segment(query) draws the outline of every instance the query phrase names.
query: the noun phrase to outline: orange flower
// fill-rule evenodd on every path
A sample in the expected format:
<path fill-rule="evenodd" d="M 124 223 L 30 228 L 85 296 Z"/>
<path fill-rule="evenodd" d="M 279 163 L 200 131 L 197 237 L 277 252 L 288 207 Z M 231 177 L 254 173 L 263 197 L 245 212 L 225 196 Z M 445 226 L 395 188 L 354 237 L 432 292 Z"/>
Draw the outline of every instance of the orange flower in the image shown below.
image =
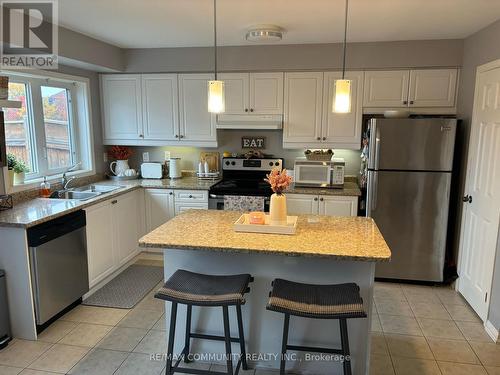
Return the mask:
<path fill-rule="evenodd" d="M 292 177 L 288 175 L 286 169 L 281 170 L 274 168 L 270 173 L 265 176 L 268 177 L 264 180 L 270 184 L 272 190 L 277 194 L 281 194 L 288 188 L 292 181 Z"/>

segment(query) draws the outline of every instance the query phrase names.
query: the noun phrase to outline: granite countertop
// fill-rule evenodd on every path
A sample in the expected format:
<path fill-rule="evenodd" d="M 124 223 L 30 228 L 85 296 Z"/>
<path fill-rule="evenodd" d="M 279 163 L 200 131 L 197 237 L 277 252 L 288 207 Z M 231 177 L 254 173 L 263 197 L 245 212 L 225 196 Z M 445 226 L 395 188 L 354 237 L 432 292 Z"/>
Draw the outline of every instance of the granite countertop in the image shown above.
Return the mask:
<path fill-rule="evenodd" d="M 294 235 L 282 235 L 234 232 L 233 224 L 240 216 L 242 212 L 213 210 L 203 211 L 189 210 L 177 216 L 140 239 L 139 246 L 146 248 L 178 249 L 223 252 L 265 253 L 292 256 L 312 256 L 332 258 L 343 260 L 370 261 L 390 261 L 391 254 L 390 250 L 373 219 L 362 217 L 339 217 L 317 216 L 318 222 L 314 223 L 307 222 L 311 215 L 299 215 L 297 231 Z"/>
<path fill-rule="evenodd" d="M 38 198 L 29 200 L 16 204 L 13 209 L 0 211 L 0 227 L 15 227 L 28 228 L 47 221 L 84 208 L 140 188 L 175 189 L 198 190 L 206 190 L 219 181 L 199 181 L 194 177 L 185 177 L 177 180 L 164 179 L 160 180 L 146 179 L 141 179 L 124 181 L 104 180 L 92 184 L 111 185 L 119 185 L 121 188 L 85 201 L 61 199 Z"/>
<path fill-rule="evenodd" d="M 326 188 L 308 187 L 304 187 L 296 186 L 292 184 L 285 193 L 292 194 L 302 194 L 321 195 L 344 196 L 361 196 L 361 191 L 358 184 L 355 182 L 350 181 L 346 181 L 343 188 Z"/>

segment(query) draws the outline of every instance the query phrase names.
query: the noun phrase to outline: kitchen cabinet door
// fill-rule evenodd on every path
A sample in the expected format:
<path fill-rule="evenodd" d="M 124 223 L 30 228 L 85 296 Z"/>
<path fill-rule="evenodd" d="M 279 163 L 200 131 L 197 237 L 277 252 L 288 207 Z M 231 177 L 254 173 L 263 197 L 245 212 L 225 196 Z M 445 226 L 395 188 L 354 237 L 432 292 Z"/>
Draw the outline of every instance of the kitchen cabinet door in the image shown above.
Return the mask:
<path fill-rule="evenodd" d="M 164 140 L 173 141 L 178 140 L 179 131 L 178 110 L 178 95 L 177 74 L 150 74 L 146 75 L 142 75 L 142 93 L 144 140 Z"/>
<path fill-rule="evenodd" d="M 139 252 L 138 247 L 138 242 L 140 230 L 140 202 L 137 190 L 129 193 L 119 196 L 111 200 L 113 211 L 113 221 L 115 225 L 114 231 L 115 235 L 115 244 L 114 249 L 116 256 L 118 266 L 121 266 L 133 258 Z"/>
<path fill-rule="evenodd" d="M 351 113 L 332 113 L 332 108 L 335 95 L 335 81 L 342 78 L 342 72 L 325 72 L 324 75 L 323 113 L 322 132 L 322 142 L 324 142 L 324 148 L 360 149 L 362 126 L 362 104 L 363 82 L 363 71 L 354 71 L 352 72 L 346 72 L 346 79 L 351 80 Z"/>
<path fill-rule="evenodd" d="M 140 74 L 121 74 L 119 75 L 101 75 L 101 82 L 102 102 L 104 125 L 104 144 L 111 144 L 115 141 L 126 140 L 137 140 L 142 139 L 143 135 L 142 115 L 141 78 Z"/>
<path fill-rule="evenodd" d="M 323 72 L 299 72 L 297 73 L 285 73 L 284 115 L 283 143 L 285 148 L 303 148 L 305 144 L 312 144 L 316 143 L 320 144 L 321 140 L 322 107 L 323 85 Z"/>
<path fill-rule="evenodd" d="M 313 215 L 319 213 L 319 199 L 317 195 L 299 194 L 286 194 L 287 200 L 287 210 L 289 215 L 309 214 Z"/>
<path fill-rule="evenodd" d="M 319 215 L 336 216 L 357 216 L 358 204 L 358 197 L 344 196 L 319 196 Z"/>
<path fill-rule="evenodd" d="M 225 114 L 238 115 L 249 113 L 249 73 L 221 73 L 218 78 L 224 81 L 225 91 Z"/>
<path fill-rule="evenodd" d="M 86 218 L 86 233 L 89 280 L 89 287 L 91 288 L 109 275 L 114 271 L 115 263 L 114 254 L 113 250 L 115 237 L 114 233 L 112 207 L 110 200 L 102 203 L 85 208 Z"/>
<path fill-rule="evenodd" d="M 279 72 L 277 73 L 250 73 L 250 112 L 257 114 L 283 114 L 283 73 Z"/>
<path fill-rule="evenodd" d="M 175 206 L 175 215 L 177 215 L 187 210 L 195 209 L 206 210 L 208 209 L 208 203 L 193 203 L 185 202 L 177 203 L 176 201 Z"/>
<path fill-rule="evenodd" d="M 364 94 L 363 107 L 386 107 L 390 108 L 407 107 L 408 103 L 408 93 L 410 72 L 407 70 L 395 70 L 391 71 L 365 71 L 364 88 Z"/>
<path fill-rule="evenodd" d="M 457 75 L 458 73 L 457 69 L 423 69 L 421 70 L 411 70 L 410 75 L 409 102 L 409 107 L 455 107 Z"/>
<path fill-rule="evenodd" d="M 217 146 L 215 119 L 215 115 L 208 111 L 208 81 L 213 79 L 213 74 L 179 74 L 179 99 L 180 139 L 183 144 L 197 146 Z"/>
<path fill-rule="evenodd" d="M 174 216 L 174 196 L 172 190 L 160 189 L 145 189 L 145 205 L 146 223 L 147 233 L 155 229 L 169 220 Z"/>

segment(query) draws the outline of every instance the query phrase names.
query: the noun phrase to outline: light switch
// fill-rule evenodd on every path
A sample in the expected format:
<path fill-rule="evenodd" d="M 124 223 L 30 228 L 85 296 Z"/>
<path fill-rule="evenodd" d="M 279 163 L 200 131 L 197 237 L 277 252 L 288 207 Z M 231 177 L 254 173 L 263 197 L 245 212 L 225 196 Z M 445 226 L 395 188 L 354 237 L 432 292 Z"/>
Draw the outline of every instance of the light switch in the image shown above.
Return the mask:
<path fill-rule="evenodd" d="M 150 158 L 149 160 L 149 152 L 143 152 L 142 156 L 143 162 L 149 162 Z"/>

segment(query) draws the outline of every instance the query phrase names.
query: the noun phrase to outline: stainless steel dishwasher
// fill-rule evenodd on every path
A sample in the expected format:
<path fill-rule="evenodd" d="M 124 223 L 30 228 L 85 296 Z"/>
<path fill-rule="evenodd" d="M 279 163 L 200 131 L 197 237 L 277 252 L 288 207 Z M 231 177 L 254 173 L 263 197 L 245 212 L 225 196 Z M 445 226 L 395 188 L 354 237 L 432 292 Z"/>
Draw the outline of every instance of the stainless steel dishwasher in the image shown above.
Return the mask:
<path fill-rule="evenodd" d="M 35 316 L 37 325 L 42 325 L 67 307 L 81 298 L 89 290 L 85 224 L 86 220 L 84 210 L 75 212 L 38 225 L 27 230 L 29 250 L 33 293 L 35 308 Z"/>

